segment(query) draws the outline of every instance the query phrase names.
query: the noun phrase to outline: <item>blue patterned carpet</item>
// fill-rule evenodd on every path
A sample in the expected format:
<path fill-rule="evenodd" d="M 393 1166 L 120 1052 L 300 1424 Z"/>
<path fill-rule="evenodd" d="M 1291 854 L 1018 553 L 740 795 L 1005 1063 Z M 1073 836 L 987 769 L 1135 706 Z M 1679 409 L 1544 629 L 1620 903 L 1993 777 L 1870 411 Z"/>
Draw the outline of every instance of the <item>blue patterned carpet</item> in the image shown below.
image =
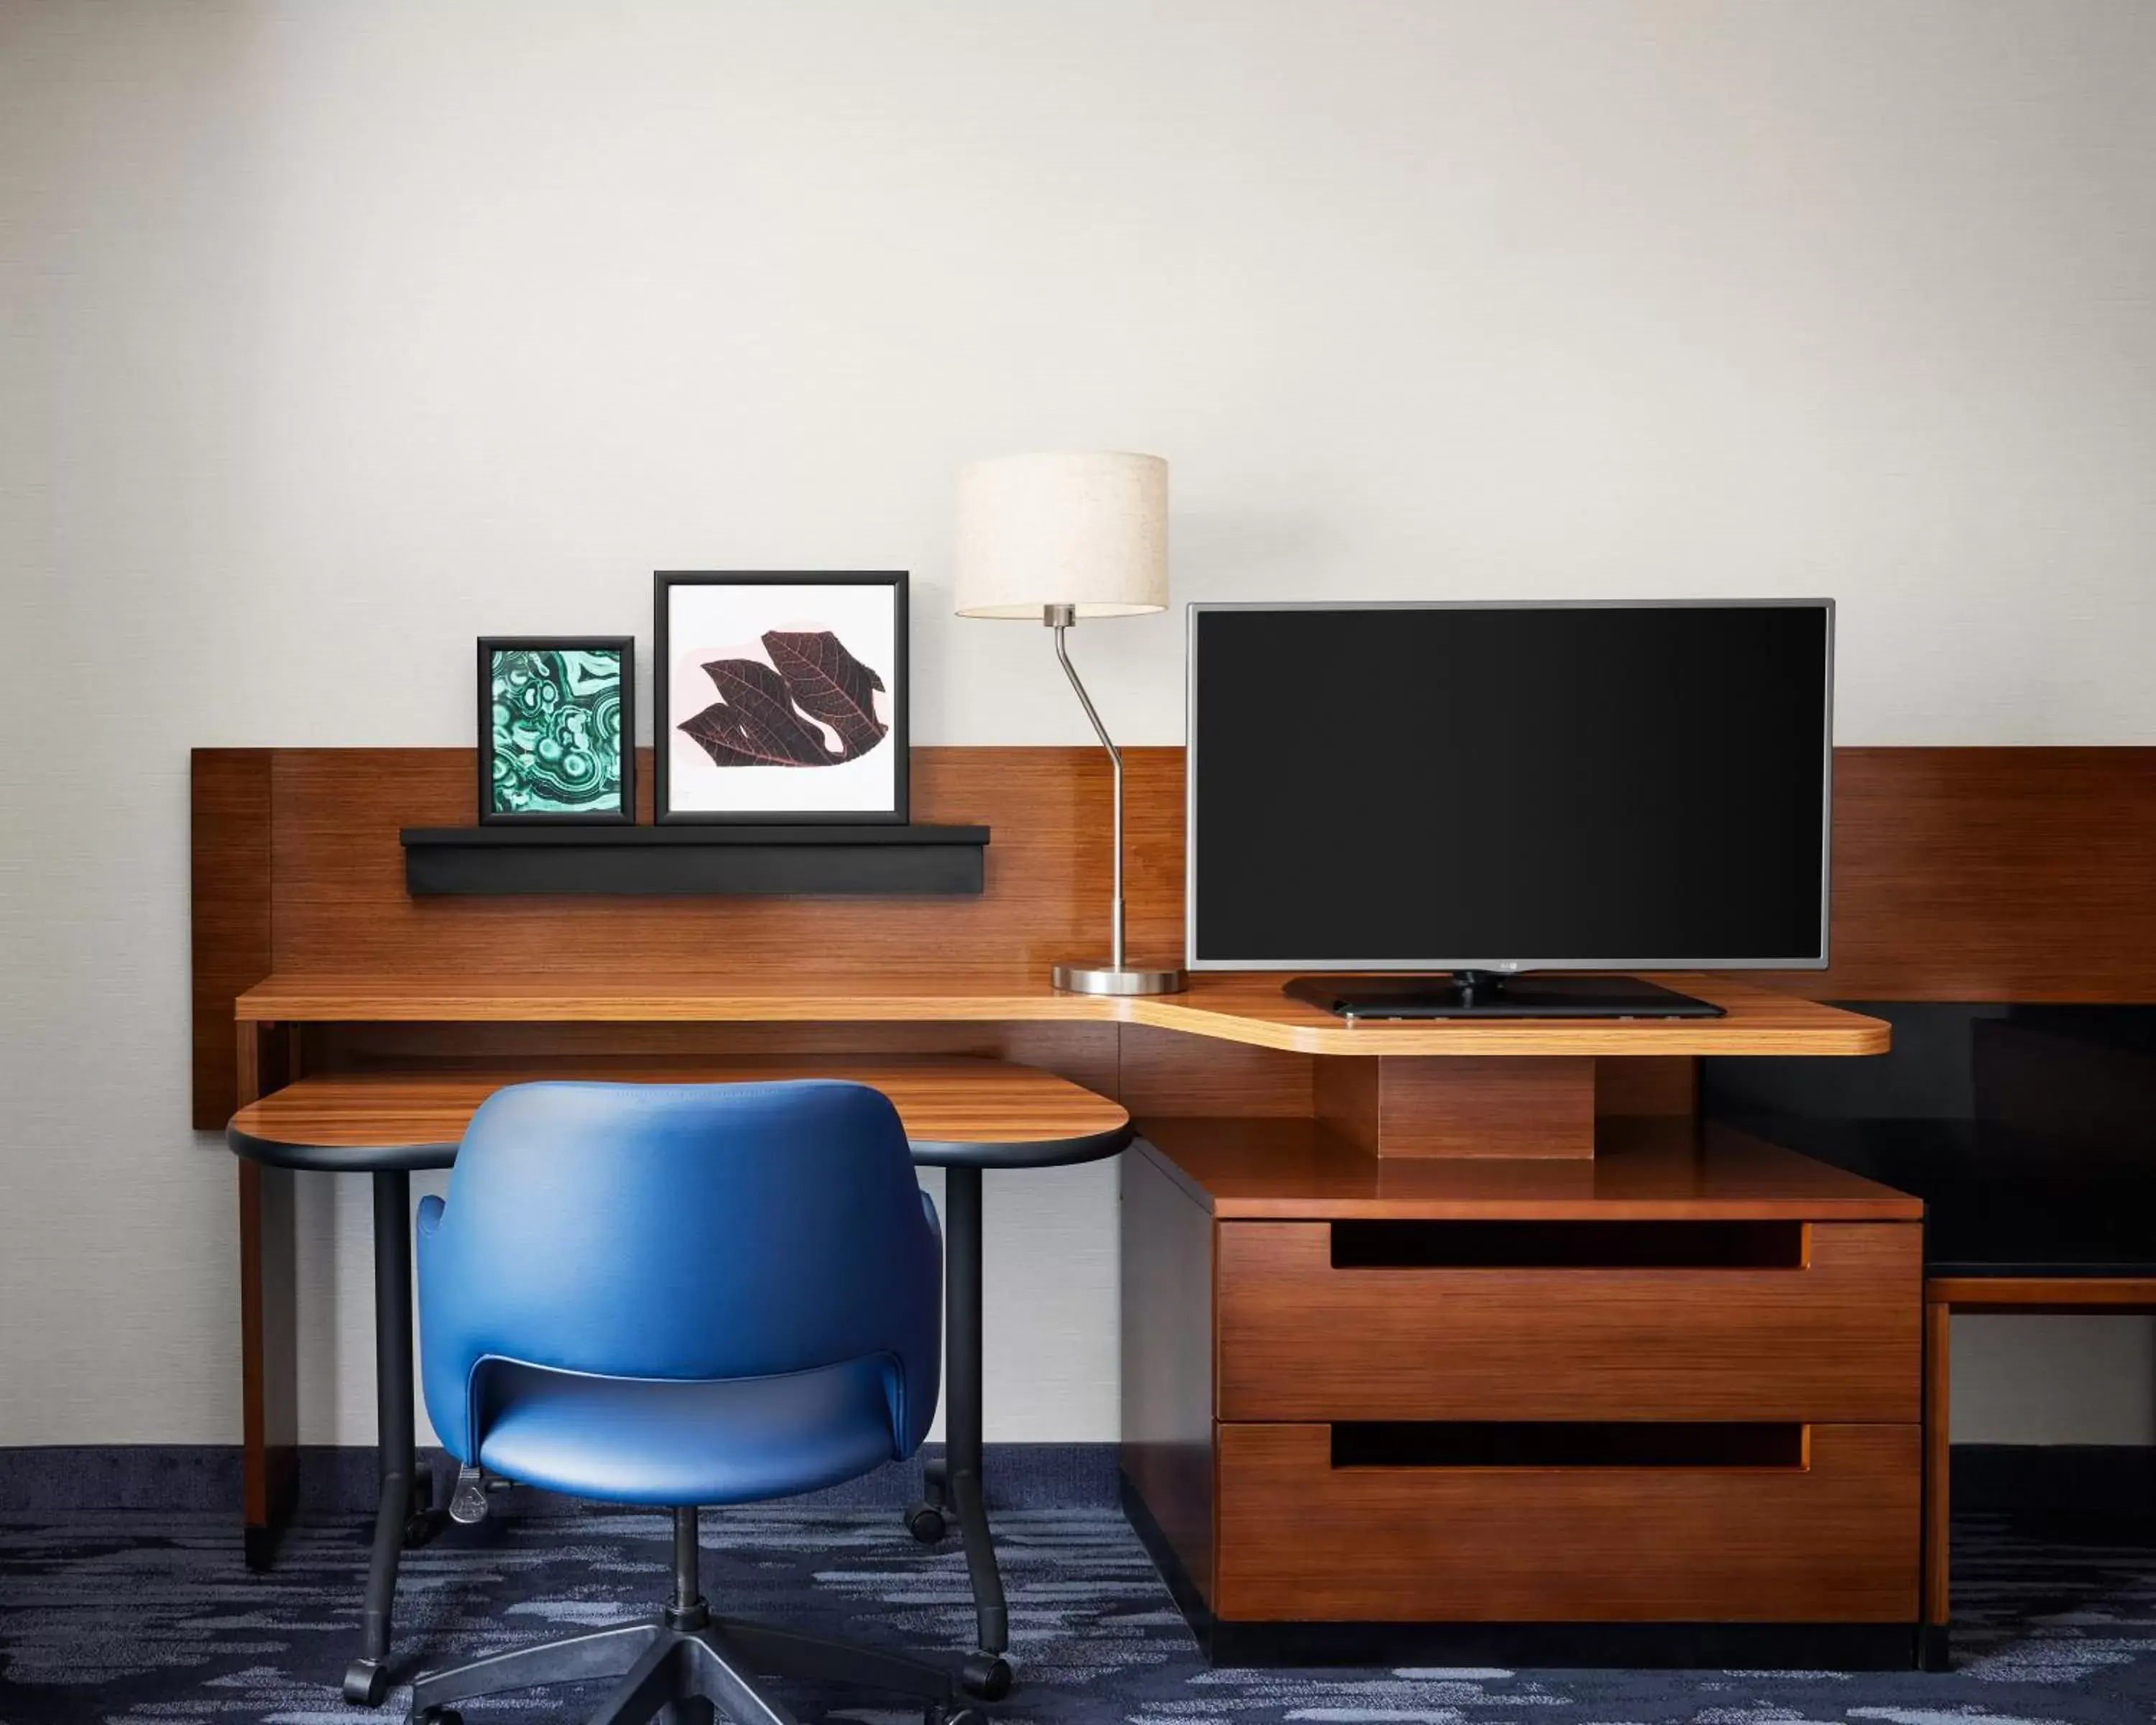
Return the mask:
<path fill-rule="evenodd" d="M 995 1711 L 999 1720 L 1149 1725 L 1597 1725 L 1868 1721 L 1892 1725 L 2007 1725 L 2007 1722 L 2148 1722 L 2156 1716 L 2156 1548 L 2122 1531 L 2066 1538 L 1977 1517 L 1957 1524 L 1957 1669 L 1951 1674 L 1738 1671 L 1679 1672 L 1547 1671 L 1489 1668 L 1270 1671 L 1208 1670 L 1132 1533 L 1113 1510 L 1013 1511 L 998 1517 L 1021 1687 Z M 361 1521 L 298 1529 L 270 1576 L 245 1572 L 228 1514 L 128 1512 L 0 1519 L 0 1725 L 264 1721 L 278 1725 L 349 1725 L 367 1717 L 339 1702 L 334 1687 L 355 1645 L 365 1538 Z M 665 1589 L 669 1558 L 665 1522 L 654 1516 L 613 1512 L 500 1517 L 410 1555 L 400 1596 L 399 1651 L 436 1661 L 644 1612 Z M 706 1589 L 721 1609 L 873 1639 L 960 1651 L 970 1640 L 969 1598 L 957 1550 L 914 1548 L 889 1511 L 773 1509 L 706 1515 Z M 564 1690 L 466 1705 L 470 1722 L 582 1718 L 598 1697 Z M 888 1725 L 918 1718 L 836 1696 L 796 1697 L 804 1710 Z M 402 1719 L 402 1689 L 383 1714 Z"/>

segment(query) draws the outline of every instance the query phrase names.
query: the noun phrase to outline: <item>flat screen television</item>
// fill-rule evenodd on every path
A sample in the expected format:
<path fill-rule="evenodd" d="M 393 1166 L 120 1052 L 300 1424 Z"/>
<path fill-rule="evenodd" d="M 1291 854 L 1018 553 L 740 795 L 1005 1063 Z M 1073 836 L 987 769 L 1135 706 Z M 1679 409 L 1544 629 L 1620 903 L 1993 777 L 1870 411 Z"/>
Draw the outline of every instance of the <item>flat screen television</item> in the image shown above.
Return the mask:
<path fill-rule="evenodd" d="M 1523 973 L 1823 968 L 1827 959 L 1833 613 L 1831 600 L 1192 605 L 1188 608 L 1187 954 L 1189 968 L 1400 973 L 1342 999 L 1339 978 L 1306 978 L 1292 991 L 1350 1015 L 1440 1016 L 1494 1010 L 1517 1016 L 1713 1013 L 1666 991 L 1557 978 L 1512 984 Z"/>

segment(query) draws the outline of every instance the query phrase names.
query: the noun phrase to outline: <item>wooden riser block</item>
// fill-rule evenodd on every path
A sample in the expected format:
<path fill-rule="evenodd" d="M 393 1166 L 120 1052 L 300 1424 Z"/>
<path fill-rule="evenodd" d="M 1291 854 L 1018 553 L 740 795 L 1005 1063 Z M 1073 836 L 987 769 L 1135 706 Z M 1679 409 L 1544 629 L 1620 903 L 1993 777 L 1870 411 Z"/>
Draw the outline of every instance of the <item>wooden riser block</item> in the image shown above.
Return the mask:
<path fill-rule="evenodd" d="M 1691 1116 L 1697 1113 L 1699 1060 L 1694 1056 L 1599 1057 L 1596 1074 L 1596 1112 L 1604 1119 L 1649 1118 Z"/>
<path fill-rule="evenodd" d="M 1313 1108 L 1318 1118 L 1349 1141 L 1373 1156 L 1411 1158 L 1589 1158 L 1594 1151 L 1596 1061 L 1591 1057 L 1386 1056 L 1320 1056 L 1314 1062 Z"/>

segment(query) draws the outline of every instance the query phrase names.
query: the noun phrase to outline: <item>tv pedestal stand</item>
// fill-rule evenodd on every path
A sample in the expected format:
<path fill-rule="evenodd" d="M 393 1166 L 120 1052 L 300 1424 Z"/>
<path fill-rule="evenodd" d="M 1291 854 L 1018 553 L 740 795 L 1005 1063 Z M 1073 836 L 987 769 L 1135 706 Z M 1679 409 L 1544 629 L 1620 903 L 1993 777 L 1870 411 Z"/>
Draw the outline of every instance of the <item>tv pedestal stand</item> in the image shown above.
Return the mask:
<path fill-rule="evenodd" d="M 1440 975 L 1313 976 L 1293 978 L 1283 986 L 1286 995 L 1347 1019 L 1646 1019 L 1719 1018 L 1724 1008 L 1630 976 L 1547 974 L 1516 975 L 1470 968 Z"/>

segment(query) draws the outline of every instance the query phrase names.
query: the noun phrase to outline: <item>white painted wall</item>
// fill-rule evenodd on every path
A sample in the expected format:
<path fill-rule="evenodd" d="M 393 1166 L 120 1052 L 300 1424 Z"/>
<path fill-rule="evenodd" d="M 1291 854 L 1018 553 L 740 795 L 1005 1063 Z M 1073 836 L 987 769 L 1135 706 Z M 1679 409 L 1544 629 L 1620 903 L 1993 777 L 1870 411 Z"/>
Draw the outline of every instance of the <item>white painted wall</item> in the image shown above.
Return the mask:
<path fill-rule="evenodd" d="M 1866 743 L 2156 742 L 2156 10 L 2138 0 L 1170 1 L 1167 3 L 443 0 L 279 5 L 0 0 L 0 629 L 8 676 L 0 912 L 0 1443 L 231 1440 L 238 1426 L 232 1170 L 217 1141 L 186 1133 L 186 751 L 190 744 L 451 744 L 470 737 L 470 639 L 502 630 L 649 631 L 649 571 L 662 566 L 909 567 L 916 577 L 915 734 L 927 743 L 1082 742 L 1086 729 L 1033 633 L 947 617 L 952 470 L 974 454 L 1075 444 L 1158 449 L 1173 459 L 1179 597 L 1833 593 L 1841 600 L 1841 736 Z M 992 1435 L 1093 1440 L 1115 1431 L 1112 1173 L 1101 1168 L 1004 1183 L 992 1196 Z M 2052 1323 L 2035 1353 L 1977 1329 L 1957 1363 L 1968 1437 L 2148 1436 L 2148 1330 L 2133 1327 L 2124 1383 L 2102 1335 Z M 362 1195 L 318 1181 L 305 1197 L 310 1440 L 370 1434 Z M 1079 646 L 1103 708 L 1132 742 L 1178 740 L 1179 636 L 1173 618 L 1086 629 Z"/>

